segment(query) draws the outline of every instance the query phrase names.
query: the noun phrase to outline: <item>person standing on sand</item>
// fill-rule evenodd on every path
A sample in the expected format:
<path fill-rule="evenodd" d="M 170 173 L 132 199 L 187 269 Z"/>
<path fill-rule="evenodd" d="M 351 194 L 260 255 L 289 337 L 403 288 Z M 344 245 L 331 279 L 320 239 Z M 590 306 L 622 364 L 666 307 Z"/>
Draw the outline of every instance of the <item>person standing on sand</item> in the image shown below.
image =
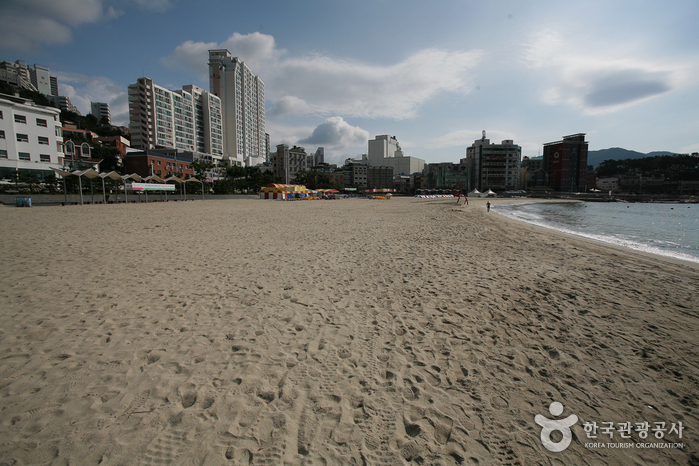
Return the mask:
<path fill-rule="evenodd" d="M 487 210 L 488 213 L 490 211 L 490 207 L 491 205 L 489 201 L 488 200 L 486 204 Z"/>

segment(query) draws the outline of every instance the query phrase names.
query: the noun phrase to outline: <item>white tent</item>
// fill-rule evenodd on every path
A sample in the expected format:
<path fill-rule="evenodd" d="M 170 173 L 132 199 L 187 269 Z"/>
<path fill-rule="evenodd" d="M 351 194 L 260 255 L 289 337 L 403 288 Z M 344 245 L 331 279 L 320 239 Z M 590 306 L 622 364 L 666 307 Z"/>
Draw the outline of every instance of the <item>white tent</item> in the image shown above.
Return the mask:
<path fill-rule="evenodd" d="M 481 193 L 481 197 L 497 197 L 497 194 L 491 190 L 489 189 L 487 192 Z"/>
<path fill-rule="evenodd" d="M 481 193 L 476 189 L 474 189 L 474 190 L 468 193 L 468 197 L 480 197 L 481 195 Z"/>

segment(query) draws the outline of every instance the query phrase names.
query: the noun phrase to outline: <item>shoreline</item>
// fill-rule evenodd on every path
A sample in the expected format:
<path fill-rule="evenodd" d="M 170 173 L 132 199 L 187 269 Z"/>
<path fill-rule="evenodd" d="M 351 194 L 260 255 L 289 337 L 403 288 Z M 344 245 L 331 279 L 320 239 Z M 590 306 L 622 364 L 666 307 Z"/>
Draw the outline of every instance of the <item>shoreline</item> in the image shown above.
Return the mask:
<path fill-rule="evenodd" d="M 548 233 L 561 235 L 565 237 L 571 237 L 590 242 L 616 250 L 637 254 L 650 258 L 661 260 L 695 269 L 699 269 L 699 262 L 674 257 L 661 254 L 638 250 L 633 248 L 612 244 L 605 241 L 587 237 L 573 233 L 564 232 L 543 226 L 516 219 L 511 218 L 493 211 L 490 211 L 506 221 L 514 222 L 519 225 L 525 225 L 531 228 L 544 230 Z M 526 200 L 518 200 L 523 203 L 532 202 L 587 202 L 585 201 L 560 199 L 528 199 Z M 500 199 L 513 202 L 517 200 L 514 199 Z"/>
<path fill-rule="evenodd" d="M 3 209 L 0 300 L 0 461 L 19 464 L 84 463 L 276 464 L 423 463 L 618 464 L 685 464 L 697 453 L 699 386 L 699 313 L 696 306 L 697 269 L 621 251 L 486 213 L 481 198 L 463 208 L 452 201 L 394 198 L 389 201 L 358 199 L 310 202 L 245 201 Z M 685 448 L 589 449 L 584 422 L 683 422 L 683 438 L 667 431 L 666 442 L 684 443 Z M 554 400 L 564 404 L 564 416 L 577 415 L 572 445 L 555 454 L 543 447 L 535 415 L 547 416 Z"/>

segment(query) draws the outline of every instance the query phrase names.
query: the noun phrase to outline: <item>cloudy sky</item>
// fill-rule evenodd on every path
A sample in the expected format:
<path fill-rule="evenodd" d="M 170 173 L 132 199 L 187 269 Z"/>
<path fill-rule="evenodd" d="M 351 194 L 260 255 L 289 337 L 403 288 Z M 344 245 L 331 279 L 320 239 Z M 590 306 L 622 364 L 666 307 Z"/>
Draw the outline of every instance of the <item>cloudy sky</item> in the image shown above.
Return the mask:
<path fill-rule="evenodd" d="M 327 161 L 338 162 L 367 153 L 367 140 L 379 134 L 396 135 L 406 154 L 431 162 L 458 161 L 484 129 L 491 140 L 513 139 L 529 157 L 538 155 L 543 144 L 570 134 L 586 133 L 592 150 L 620 147 L 641 152 L 661 150 L 683 153 L 699 151 L 699 2 L 695 0 L 566 0 L 448 0 L 355 0 L 342 2 L 327 0 L 196 0 L 3 0 L 0 4 L 0 59 L 46 65 L 59 80 L 60 94 L 69 96 L 83 113 L 89 112 L 89 101 L 110 102 L 114 123 L 128 125 L 126 87 L 144 75 L 172 90 L 191 83 L 208 90 L 207 49 L 226 48 L 246 62 L 265 83 L 267 123 L 272 145 L 283 143 L 301 145 L 311 152 L 324 145 Z"/>

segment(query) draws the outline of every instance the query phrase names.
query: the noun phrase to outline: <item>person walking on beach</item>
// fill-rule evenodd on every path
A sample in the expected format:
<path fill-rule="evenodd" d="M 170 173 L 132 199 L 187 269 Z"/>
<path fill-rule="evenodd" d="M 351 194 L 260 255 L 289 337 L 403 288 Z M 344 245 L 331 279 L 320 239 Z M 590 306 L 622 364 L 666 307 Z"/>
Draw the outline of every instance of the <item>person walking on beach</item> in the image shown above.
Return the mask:
<path fill-rule="evenodd" d="M 487 210 L 488 213 L 490 211 L 490 207 L 491 205 L 489 201 L 488 200 L 486 204 Z"/>

